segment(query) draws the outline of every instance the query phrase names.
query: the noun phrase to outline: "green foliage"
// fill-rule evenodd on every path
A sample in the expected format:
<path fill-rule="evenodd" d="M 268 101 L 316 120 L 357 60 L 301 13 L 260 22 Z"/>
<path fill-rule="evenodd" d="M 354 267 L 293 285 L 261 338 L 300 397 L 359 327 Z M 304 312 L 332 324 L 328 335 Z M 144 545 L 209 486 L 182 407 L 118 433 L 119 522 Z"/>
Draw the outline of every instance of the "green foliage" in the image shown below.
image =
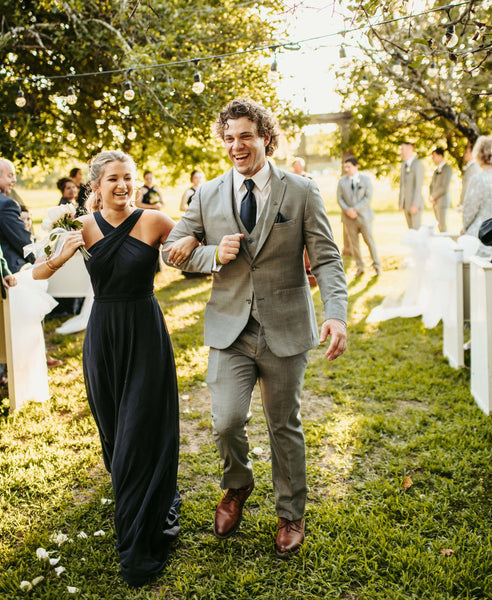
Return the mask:
<path fill-rule="evenodd" d="M 220 108 L 237 95 L 251 96 L 282 114 L 285 127 L 292 126 L 299 116 L 287 106 L 281 106 L 267 77 L 268 66 L 259 62 L 270 50 L 240 54 L 242 50 L 271 46 L 275 41 L 278 23 L 274 14 L 283 3 L 279 0 L 265 0 L 260 5 L 233 0 L 162 1 L 70 0 L 63 2 L 12 2 L 1 0 L 2 27 L 0 42 L 1 76 L 0 153 L 30 166 L 63 158 L 86 160 L 99 150 L 116 146 L 129 151 L 140 164 L 152 157 L 168 167 L 170 181 L 195 167 L 206 167 L 211 177 L 220 171 L 223 153 L 211 134 L 211 126 Z M 201 95 L 195 94 L 191 88 L 197 67 L 207 88 Z M 123 99 L 126 75 L 136 94 L 132 102 Z M 20 85 L 28 102 L 24 108 L 17 108 L 14 102 Z M 108 71 L 105 75 L 69 78 L 64 75 Z M 67 102 L 68 86 L 72 86 L 76 96 L 75 105 Z M 126 137 L 132 127 L 136 133 L 136 140 Z M 223 54 L 234 54 L 226 58 L 206 59 Z M 14 127 L 18 135 L 13 139 L 9 133 Z M 112 72 L 127 68 L 126 74 Z M 203 58 L 198 65 L 189 61 Z"/>
<path fill-rule="evenodd" d="M 428 155 L 434 146 L 442 146 L 450 152 L 452 162 L 460 165 L 465 146 L 469 142 L 473 144 L 479 135 L 489 133 L 492 117 L 492 102 L 490 92 L 490 79 L 492 72 L 492 5 L 486 0 L 474 0 L 451 9 L 448 16 L 446 11 L 432 12 L 423 16 L 376 26 L 371 24 L 398 19 L 412 12 L 443 7 L 442 1 L 427 2 L 419 9 L 404 0 L 395 0 L 383 3 L 370 1 L 358 3 L 350 25 L 365 28 L 345 40 L 345 44 L 357 48 L 353 62 L 347 62 L 338 73 L 338 90 L 343 98 L 343 109 L 352 111 L 353 117 L 348 135 L 338 141 L 342 151 L 350 150 L 359 158 L 363 168 L 370 168 L 378 174 L 386 174 L 399 159 L 399 144 L 404 140 L 415 141 L 418 152 Z M 454 25 L 458 40 L 457 45 L 450 48 L 444 44 L 443 38 L 450 23 Z"/>
<path fill-rule="evenodd" d="M 205 361 L 188 362 L 190 350 L 203 355 L 203 312 L 211 280 L 184 280 L 179 272 L 167 268 L 156 280 L 157 294 L 165 315 L 175 348 L 181 397 L 181 445 L 179 485 L 183 497 L 182 530 L 167 568 L 154 582 L 137 590 L 128 588 L 120 579 L 112 517 L 113 505 L 101 501 L 112 496 L 110 480 L 102 465 L 98 435 L 84 396 L 81 368 L 82 334 L 63 336 L 53 333 L 58 322 L 48 321 L 47 334 L 51 352 L 65 360 L 64 366 L 50 372 L 51 401 L 27 406 L 15 415 L 0 417 L 0 505 L 3 515 L 0 524 L 0 597 L 16 600 L 27 597 L 48 600 L 68 597 L 67 584 L 81 590 L 74 597 L 95 600 L 163 599 L 190 600 L 237 598 L 243 600 L 484 600 L 492 596 L 491 475 L 492 421 L 472 402 L 468 370 L 452 370 L 442 356 L 442 327 L 426 330 L 419 319 L 396 319 L 378 324 L 364 322 L 368 313 L 396 283 L 395 257 L 384 258 L 381 278 L 348 277 L 350 293 L 349 348 L 344 356 L 328 364 L 321 347 L 312 351 L 306 379 L 302 409 L 307 448 L 308 484 L 307 539 L 299 555 L 285 562 L 274 557 L 276 526 L 267 430 L 258 393 L 254 393 L 249 433 L 251 448 L 263 447 L 263 454 L 251 453 L 257 487 L 248 501 L 240 531 L 229 540 L 219 541 L 210 533 L 214 510 L 219 498 L 220 461 L 211 433 L 208 394 L 201 385 L 206 367 Z M 34 554 L 39 546 L 55 554 L 67 571 L 59 576 Z M 41 575 L 46 578 L 29 593 L 20 592 L 19 583 Z M 59 531 L 73 540 L 59 546 L 49 538 Z M 319 320 L 323 314 L 318 292 L 313 293 Z M 402 482 L 409 476 L 414 483 L 405 490 Z M 102 528 L 105 537 L 92 535 Z M 440 550 L 455 551 L 449 557 Z M 77 537 L 83 530 L 89 537 Z"/>

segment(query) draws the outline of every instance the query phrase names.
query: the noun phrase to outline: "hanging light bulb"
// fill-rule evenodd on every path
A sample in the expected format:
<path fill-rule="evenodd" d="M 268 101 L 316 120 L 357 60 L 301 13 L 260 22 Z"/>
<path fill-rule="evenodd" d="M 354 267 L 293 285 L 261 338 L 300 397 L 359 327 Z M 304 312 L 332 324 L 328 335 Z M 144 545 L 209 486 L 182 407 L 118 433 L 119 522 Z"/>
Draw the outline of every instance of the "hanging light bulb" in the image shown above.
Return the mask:
<path fill-rule="evenodd" d="M 137 135 L 135 130 L 133 126 L 132 126 L 130 130 L 127 135 L 127 137 L 129 140 L 133 140 L 135 139 Z"/>
<path fill-rule="evenodd" d="M 76 140 L 75 139 L 76 137 L 73 131 L 73 127 L 71 126 L 70 125 L 70 129 L 67 135 L 67 140 L 70 141 Z"/>
<path fill-rule="evenodd" d="M 397 75 L 401 75 L 403 71 L 402 65 L 400 61 L 398 60 L 396 60 L 394 66 L 393 65 L 393 70 Z"/>
<path fill-rule="evenodd" d="M 360 82 L 361 85 L 365 87 L 367 87 L 369 85 L 369 81 L 366 75 L 364 74 Z"/>
<path fill-rule="evenodd" d="M 192 86 L 193 93 L 200 94 L 204 91 L 205 87 L 205 86 L 201 80 L 201 76 L 199 72 L 197 71 L 194 75 L 194 82 Z"/>
<path fill-rule="evenodd" d="M 446 31 L 442 39 L 442 43 L 448 48 L 452 48 L 457 45 L 458 41 L 459 41 L 458 37 L 455 32 L 455 25 L 451 24 L 447 26 Z"/>
<path fill-rule="evenodd" d="M 271 63 L 270 70 L 268 74 L 268 78 L 271 83 L 277 83 L 279 80 L 278 65 L 277 60 L 275 55 L 273 62 Z"/>
<path fill-rule="evenodd" d="M 15 102 L 16 105 L 21 108 L 25 106 L 26 104 L 26 98 L 25 98 L 23 90 L 19 87 L 19 88 Z"/>
<path fill-rule="evenodd" d="M 132 88 L 131 82 L 127 80 L 125 83 L 125 90 L 123 95 L 124 95 L 125 100 L 129 101 L 133 100 L 135 96 L 135 92 Z"/>
<path fill-rule="evenodd" d="M 17 136 L 17 129 L 16 131 L 15 126 L 12 126 L 9 133 L 12 138 L 16 138 Z"/>
<path fill-rule="evenodd" d="M 76 95 L 73 87 L 71 86 L 69 86 L 67 92 L 67 101 L 69 105 L 73 105 L 76 104 L 77 100 L 77 96 Z"/>
<path fill-rule="evenodd" d="M 345 59 L 347 57 L 346 53 L 345 48 L 342 43 L 341 47 L 340 45 L 339 54 L 339 58 L 341 59 Z"/>
<path fill-rule="evenodd" d="M 427 72 L 428 72 L 429 77 L 433 78 L 437 77 L 439 71 L 434 61 L 432 61 L 429 67 Z"/>

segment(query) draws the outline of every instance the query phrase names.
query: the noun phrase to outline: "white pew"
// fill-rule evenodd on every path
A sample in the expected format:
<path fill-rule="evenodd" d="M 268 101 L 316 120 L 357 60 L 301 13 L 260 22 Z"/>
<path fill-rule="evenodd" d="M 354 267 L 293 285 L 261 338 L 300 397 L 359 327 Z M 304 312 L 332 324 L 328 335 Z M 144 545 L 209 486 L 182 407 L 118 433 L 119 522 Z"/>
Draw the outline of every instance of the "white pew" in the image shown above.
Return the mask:
<path fill-rule="evenodd" d="M 443 354 L 448 360 L 451 367 L 456 368 L 460 368 L 464 366 L 464 300 L 463 254 L 463 250 L 459 248 L 454 248 L 453 254 L 456 261 L 454 267 L 449 284 L 449 294 L 447 303 L 444 303 L 443 316 Z"/>
<path fill-rule="evenodd" d="M 8 390 L 10 405 L 10 410 L 16 410 L 16 393 L 17 389 L 15 372 L 13 368 L 12 333 L 11 317 L 8 290 L 6 299 L 0 298 L 0 364 L 7 364 L 8 380 Z"/>
<path fill-rule="evenodd" d="M 91 290 L 91 282 L 86 268 L 84 264 L 84 258 L 80 252 L 76 252 L 64 265 L 49 278 L 48 283 L 48 293 L 55 298 L 73 298 L 86 296 Z"/>
<path fill-rule="evenodd" d="M 474 256 L 470 258 L 470 314 L 471 336 L 471 393 L 479 407 L 488 415 L 492 414 L 492 263 L 487 259 Z"/>

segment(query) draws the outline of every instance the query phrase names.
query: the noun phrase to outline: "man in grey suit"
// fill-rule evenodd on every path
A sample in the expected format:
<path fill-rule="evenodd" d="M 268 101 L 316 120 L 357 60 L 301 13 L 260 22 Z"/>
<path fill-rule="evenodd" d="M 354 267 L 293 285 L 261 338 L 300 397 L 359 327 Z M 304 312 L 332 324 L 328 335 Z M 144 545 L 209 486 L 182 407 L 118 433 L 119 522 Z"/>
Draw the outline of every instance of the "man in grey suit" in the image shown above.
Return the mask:
<path fill-rule="evenodd" d="M 400 148 L 402 161 L 400 181 L 399 204 L 399 209 L 404 211 L 407 224 L 409 229 L 419 229 L 421 224 L 421 213 L 424 206 L 424 202 L 422 194 L 422 190 L 424 171 L 423 165 L 414 152 L 414 144 L 411 142 L 403 142 Z"/>
<path fill-rule="evenodd" d="M 374 216 L 370 203 L 372 196 L 372 184 L 368 175 L 359 172 L 359 163 L 355 157 L 347 157 L 344 162 L 344 169 L 345 173 L 338 182 L 337 193 L 337 200 L 342 210 L 342 221 L 348 235 L 357 267 L 356 276 L 360 275 L 365 271 L 359 243 L 359 234 L 361 234 L 370 252 L 376 274 L 381 275 L 381 267 L 372 233 L 372 223 Z"/>
<path fill-rule="evenodd" d="M 444 148 L 438 147 L 433 150 L 431 157 L 436 167 L 433 173 L 429 190 L 429 198 L 430 202 L 433 207 L 435 216 L 437 220 L 440 232 L 447 232 L 447 227 L 446 223 L 447 211 L 451 204 L 450 195 L 450 184 L 452 176 L 452 170 L 451 166 L 447 164 L 444 158 Z"/>
<path fill-rule="evenodd" d="M 216 509 L 213 532 L 220 539 L 229 538 L 241 523 L 243 506 L 254 486 L 246 427 L 250 414 L 251 395 L 255 384 L 259 382 L 270 440 L 276 511 L 279 518 L 275 552 L 283 558 L 297 551 L 304 538 L 304 513 L 307 490 L 304 441 L 300 413 L 300 397 L 309 350 L 332 336 L 325 356 L 332 361 L 346 349 L 346 313 L 347 291 L 343 267 L 317 186 L 311 179 L 280 171 L 267 161 L 278 145 L 279 131 L 277 122 L 271 112 L 253 101 L 241 97 L 229 103 L 221 112 L 216 122 L 216 132 L 223 141 L 234 169 L 199 187 L 184 217 L 170 233 L 164 252 L 175 241 L 189 234 L 205 240 L 180 267 L 189 272 L 213 272 L 212 294 L 205 311 L 205 344 L 210 346 L 207 380 L 211 392 L 213 432 L 224 466 L 221 486 L 226 492 Z M 312 270 L 317 278 L 326 318 L 318 334 L 314 308 L 303 261 L 304 245 L 309 253 Z M 173 262 L 172 250 L 165 261 Z"/>
<path fill-rule="evenodd" d="M 477 162 L 474 158 L 472 145 L 468 143 L 463 156 L 462 183 L 460 198 L 459 204 L 457 208 L 461 208 L 462 209 L 467 189 L 471 180 L 473 176 L 481 172 L 481 169 Z"/>

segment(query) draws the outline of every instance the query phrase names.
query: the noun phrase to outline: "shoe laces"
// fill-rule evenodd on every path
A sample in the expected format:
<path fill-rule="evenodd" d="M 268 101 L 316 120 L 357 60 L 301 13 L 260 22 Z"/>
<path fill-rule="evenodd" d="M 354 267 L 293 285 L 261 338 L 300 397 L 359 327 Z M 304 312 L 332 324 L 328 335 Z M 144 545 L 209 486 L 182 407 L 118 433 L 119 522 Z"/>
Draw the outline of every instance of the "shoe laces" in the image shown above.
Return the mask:
<path fill-rule="evenodd" d="M 297 534 L 302 532 L 302 521 L 291 521 L 287 519 L 282 519 L 279 523 L 278 529 L 286 529 L 288 534 L 289 533 L 294 530 Z"/>
<path fill-rule="evenodd" d="M 229 488 L 226 493 L 223 499 L 223 503 L 228 504 L 233 502 L 240 503 L 241 501 L 241 495 L 246 491 L 249 486 L 247 486 L 242 488 L 236 489 Z"/>

